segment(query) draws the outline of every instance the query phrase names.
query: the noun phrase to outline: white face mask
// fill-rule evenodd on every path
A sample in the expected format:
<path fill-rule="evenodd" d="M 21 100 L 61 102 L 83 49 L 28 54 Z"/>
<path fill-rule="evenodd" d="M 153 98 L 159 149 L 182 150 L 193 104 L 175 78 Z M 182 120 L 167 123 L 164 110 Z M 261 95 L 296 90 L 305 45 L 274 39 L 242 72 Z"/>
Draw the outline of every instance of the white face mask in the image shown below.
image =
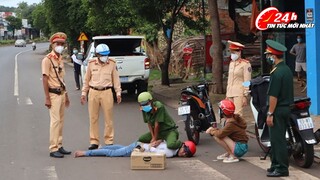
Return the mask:
<path fill-rule="evenodd" d="M 108 56 L 101 56 L 99 59 L 104 63 L 106 63 L 108 60 Z"/>
<path fill-rule="evenodd" d="M 64 47 L 62 46 L 57 46 L 54 48 L 55 52 L 56 52 L 60 54 L 61 54 L 64 49 Z"/>
<path fill-rule="evenodd" d="M 231 60 L 235 61 L 236 60 L 239 58 L 239 55 L 235 53 L 231 53 Z"/>

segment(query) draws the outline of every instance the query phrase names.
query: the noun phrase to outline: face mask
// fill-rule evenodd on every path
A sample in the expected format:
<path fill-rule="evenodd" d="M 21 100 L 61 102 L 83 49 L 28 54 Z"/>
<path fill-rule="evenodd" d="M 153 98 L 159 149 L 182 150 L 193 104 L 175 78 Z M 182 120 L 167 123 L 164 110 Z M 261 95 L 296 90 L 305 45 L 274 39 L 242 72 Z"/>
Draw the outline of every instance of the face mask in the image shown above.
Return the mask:
<path fill-rule="evenodd" d="M 231 53 L 231 60 L 235 61 L 236 60 L 239 58 L 239 55 L 235 53 Z"/>
<path fill-rule="evenodd" d="M 101 56 L 99 59 L 104 63 L 106 63 L 108 60 L 108 56 Z"/>
<path fill-rule="evenodd" d="M 73 50 L 73 53 L 76 54 L 79 52 L 77 50 Z"/>
<path fill-rule="evenodd" d="M 298 43 L 302 42 L 302 40 L 303 39 L 299 38 L 297 40 Z"/>
<path fill-rule="evenodd" d="M 273 65 L 275 60 L 273 59 L 275 58 L 269 57 L 268 56 L 266 60 L 268 64 Z"/>
<path fill-rule="evenodd" d="M 60 54 L 61 54 L 64 49 L 64 47 L 62 46 L 57 46 L 54 48 L 55 52 L 56 52 Z"/>
<path fill-rule="evenodd" d="M 150 112 L 152 109 L 151 105 L 145 105 L 147 106 L 142 106 L 142 110 L 145 112 Z"/>

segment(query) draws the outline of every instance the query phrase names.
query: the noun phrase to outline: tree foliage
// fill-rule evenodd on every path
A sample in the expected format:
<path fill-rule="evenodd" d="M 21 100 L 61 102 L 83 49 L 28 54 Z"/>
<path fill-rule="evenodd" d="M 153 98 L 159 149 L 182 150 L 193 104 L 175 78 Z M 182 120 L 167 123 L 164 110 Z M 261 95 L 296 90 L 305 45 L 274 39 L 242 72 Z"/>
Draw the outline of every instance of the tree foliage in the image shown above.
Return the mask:
<path fill-rule="evenodd" d="M 93 34 L 99 35 L 116 34 L 120 34 L 124 35 L 129 34 L 130 30 L 135 24 L 136 16 L 133 10 L 129 5 L 130 0 L 107 0 L 109 1 L 101 0 L 93 0 L 88 4 L 89 10 L 88 19 L 86 25 L 87 28 L 90 29 Z"/>
<path fill-rule="evenodd" d="M 15 29 L 21 29 L 22 25 L 22 20 L 19 18 L 12 16 L 8 16 L 7 18 L 6 16 L 6 21 L 8 21 L 8 28 L 9 30 L 13 30 L 13 33 Z"/>
<path fill-rule="evenodd" d="M 37 5 L 32 13 L 33 25 L 33 27 L 37 29 L 42 31 L 46 37 L 47 36 L 50 34 L 49 24 L 48 26 L 46 15 L 46 11 L 45 7 L 43 3 L 41 3 Z"/>
<path fill-rule="evenodd" d="M 169 74 L 168 70 L 170 61 L 171 53 L 172 36 L 173 34 L 175 25 L 178 19 L 183 20 L 185 24 L 191 27 L 200 25 L 196 23 L 199 19 L 198 15 L 200 14 L 196 9 L 192 12 L 196 14 L 182 13 L 182 9 L 187 7 L 191 7 L 192 5 L 199 4 L 199 1 L 195 0 L 179 0 L 175 1 L 169 0 L 161 0 L 163 1 L 155 0 L 134 0 L 136 1 L 131 1 L 132 5 L 136 11 L 138 16 L 149 24 L 147 27 L 153 27 L 157 31 L 161 31 L 166 40 L 167 46 L 166 50 L 164 63 L 160 65 L 162 72 L 162 85 L 170 85 L 169 80 Z M 155 34 L 151 28 L 149 28 L 149 33 L 148 33 L 153 40 L 157 40 L 157 38 L 153 38 Z M 140 6 L 136 6 L 137 3 Z"/>

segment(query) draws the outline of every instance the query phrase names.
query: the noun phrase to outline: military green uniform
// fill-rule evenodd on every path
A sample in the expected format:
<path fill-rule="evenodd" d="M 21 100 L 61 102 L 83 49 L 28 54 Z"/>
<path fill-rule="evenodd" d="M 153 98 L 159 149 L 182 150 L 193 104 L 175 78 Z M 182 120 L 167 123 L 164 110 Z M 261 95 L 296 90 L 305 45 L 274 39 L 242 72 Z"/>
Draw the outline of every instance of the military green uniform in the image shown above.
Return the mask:
<path fill-rule="evenodd" d="M 182 142 L 177 139 L 179 139 L 179 135 L 176 124 L 175 123 L 171 116 L 169 115 L 164 106 L 161 102 L 157 101 L 156 101 L 152 104 L 155 109 L 155 111 L 151 111 L 147 113 L 142 111 L 143 115 L 143 119 L 145 123 L 150 123 L 153 129 L 155 126 L 155 122 L 159 122 L 159 132 L 157 138 L 160 139 L 165 140 L 167 143 L 167 147 L 170 149 L 177 149 L 181 147 L 182 143 Z M 139 141 L 145 143 L 150 143 L 152 136 L 150 132 L 148 132 L 139 137 Z"/>
<path fill-rule="evenodd" d="M 288 165 L 289 167 L 288 161 L 289 157 L 288 156 L 287 144 L 285 135 L 287 126 L 289 122 L 290 110 L 290 106 L 293 102 L 294 95 L 293 90 L 293 75 L 290 69 L 283 60 L 277 64 L 271 72 L 270 78 L 270 82 L 269 87 L 267 93 L 268 96 L 272 96 L 277 98 L 277 103 L 275 109 L 273 113 L 273 126 L 269 128 L 270 140 L 272 149 L 271 150 L 271 168 L 275 170 L 280 173 L 288 173 Z M 277 45 L 272 48 L 277 49 Z"/>

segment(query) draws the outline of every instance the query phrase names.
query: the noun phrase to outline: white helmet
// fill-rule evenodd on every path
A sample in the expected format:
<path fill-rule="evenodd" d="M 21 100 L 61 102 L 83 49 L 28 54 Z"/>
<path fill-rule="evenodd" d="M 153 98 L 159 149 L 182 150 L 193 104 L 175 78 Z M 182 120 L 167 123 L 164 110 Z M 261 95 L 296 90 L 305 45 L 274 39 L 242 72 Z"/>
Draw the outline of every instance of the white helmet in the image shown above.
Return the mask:
<path fill-rule="evenodd" d="M 95 51 L 97 51 L 95 52 L 101 55 L 106 56 L 110 54 L 110 50 L 108 46 L 105 44 L 100 44 L 96 47 Z"/>

